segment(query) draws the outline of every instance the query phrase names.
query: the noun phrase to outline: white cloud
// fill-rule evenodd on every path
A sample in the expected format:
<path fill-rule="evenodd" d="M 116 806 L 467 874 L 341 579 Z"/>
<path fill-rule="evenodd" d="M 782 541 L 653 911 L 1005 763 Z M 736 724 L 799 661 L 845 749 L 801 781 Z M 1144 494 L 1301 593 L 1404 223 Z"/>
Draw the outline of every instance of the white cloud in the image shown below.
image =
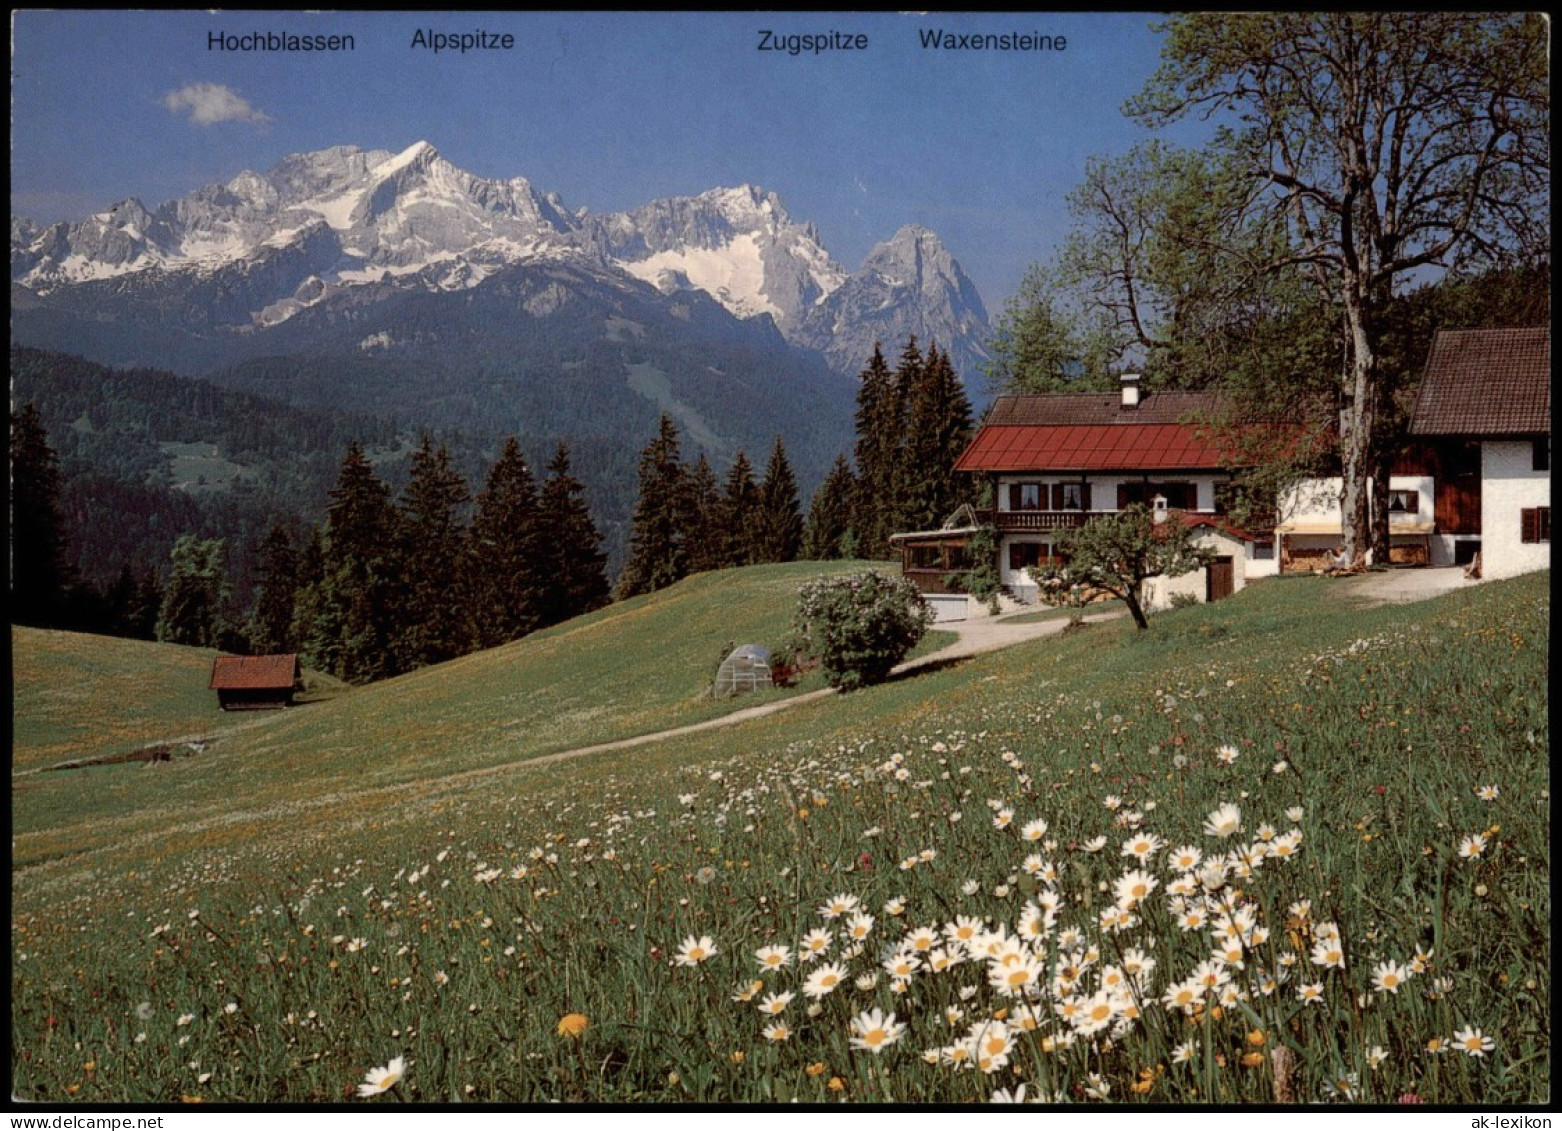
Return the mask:
<path fill-rule="evenodd" d="M 232 121 L 263 123 L 271 121 L 270 117 L 254 107 L 244 98 L 229 87 L 213 83 L 195 83 L 165 94 L 161 104 L 172 113 L 188 112 L 190 120 L 202 126 Z"/>

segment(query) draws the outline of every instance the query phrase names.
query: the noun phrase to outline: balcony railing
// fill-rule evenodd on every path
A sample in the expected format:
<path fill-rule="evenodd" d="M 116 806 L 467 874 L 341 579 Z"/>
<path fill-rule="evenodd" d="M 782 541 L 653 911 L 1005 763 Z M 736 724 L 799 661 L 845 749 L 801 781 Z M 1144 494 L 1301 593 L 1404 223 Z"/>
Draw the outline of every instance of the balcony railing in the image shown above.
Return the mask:
<path fill-rule="evenodd" d="M 1071 511 L 1038 511 L 1004 511 L 992 512 L 992 521 L 1000 532 L 1017 531 L 1044 531 L 1082 526 L 1095 512 Z"/>

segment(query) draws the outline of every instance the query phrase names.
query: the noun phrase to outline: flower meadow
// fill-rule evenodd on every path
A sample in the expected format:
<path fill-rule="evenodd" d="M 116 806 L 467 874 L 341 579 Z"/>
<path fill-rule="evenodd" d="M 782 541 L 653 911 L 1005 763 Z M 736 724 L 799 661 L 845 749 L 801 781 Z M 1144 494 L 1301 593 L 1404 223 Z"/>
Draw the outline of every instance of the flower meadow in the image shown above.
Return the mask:
<path fill-rule="evenodd" d="M 1322 609 L 1315 578 L 1253 587 L 1221 605 L 1163 613 L 1143 635 L 1120 623 L 1018 648 L 723 731 L 468 781 L 430 780 L 391 809 L 228 825 L 205 844 L 129 860 L 103 853 L 17 873 L 13 881 L 12 1092 L 49 1101 L 571 1102 L 1530 1103 L 1549 1100 L 1548 580 L 1543 574 L 1405 608 Z"/>

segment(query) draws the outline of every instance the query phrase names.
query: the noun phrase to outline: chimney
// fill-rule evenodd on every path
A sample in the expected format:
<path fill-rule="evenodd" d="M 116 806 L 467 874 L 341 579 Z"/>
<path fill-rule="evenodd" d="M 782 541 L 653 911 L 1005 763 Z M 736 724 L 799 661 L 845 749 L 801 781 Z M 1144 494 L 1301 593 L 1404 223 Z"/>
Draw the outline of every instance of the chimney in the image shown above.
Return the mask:
<path fill-rule="evenodd" d="M 1126 409 L 1132 409 L 1137 407 L 1140 402 L 1139 374 L 1133 374 L 1125 373 L 1120 376 L 1121 394 L 1121 408 Z"/>

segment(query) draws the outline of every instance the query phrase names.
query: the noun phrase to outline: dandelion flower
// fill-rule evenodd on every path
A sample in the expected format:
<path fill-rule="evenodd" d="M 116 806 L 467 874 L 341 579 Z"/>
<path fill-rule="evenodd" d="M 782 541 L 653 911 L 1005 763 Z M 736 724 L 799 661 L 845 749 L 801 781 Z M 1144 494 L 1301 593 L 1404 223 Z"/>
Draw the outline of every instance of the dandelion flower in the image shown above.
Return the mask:
<path fill-rule="evenodd" d="M 876 1008 L 858 1015 L 849 1022 L 852 1035 L 849 1043 L 851 1048 L 863 1050 L 878 1054 L 901 1038 L 906 1030 L 905 1025 L 896 1021 L 896 1015 L 892 1012 L 886 1017 L 880 1009 Z"/>
<path fill-rule="evenodd" d="M 697 938 L 690 936 L 684 940 L 674 960 L 677 966 L 694 967 L 720 952 L 710 936 L 701 936 Z"/>
<path fill-rule="evenodd" d="M 589 1026 L 589 1021 L 586 1015 L 576 1012 L 570 1012 L 561 1017 L 556 1028 L 557 1035 L 568 1038 L 579 1038 Z"/>
<path fill-rule="evenodd" d="M 1458 1048 L 1469 1056 L 1478 1058 L 1495 1049 L 1495 1042 L 1489 1037 L 1485 1036 L 1479 1028 L 1468 1027 L 1453 1034 L 1453 1042 Z"/>
<path fill-rule="evenodd" d="M 403 1057 L 393 1058 L 386 1067 L 370 1069 L 365 1075 L 364 1082 L 359 1085 L 358 1094 L 360 1098 L 376 1095 L 389 1090 L 401 1080 L 405 1071 L 405 1062 Z"/>

